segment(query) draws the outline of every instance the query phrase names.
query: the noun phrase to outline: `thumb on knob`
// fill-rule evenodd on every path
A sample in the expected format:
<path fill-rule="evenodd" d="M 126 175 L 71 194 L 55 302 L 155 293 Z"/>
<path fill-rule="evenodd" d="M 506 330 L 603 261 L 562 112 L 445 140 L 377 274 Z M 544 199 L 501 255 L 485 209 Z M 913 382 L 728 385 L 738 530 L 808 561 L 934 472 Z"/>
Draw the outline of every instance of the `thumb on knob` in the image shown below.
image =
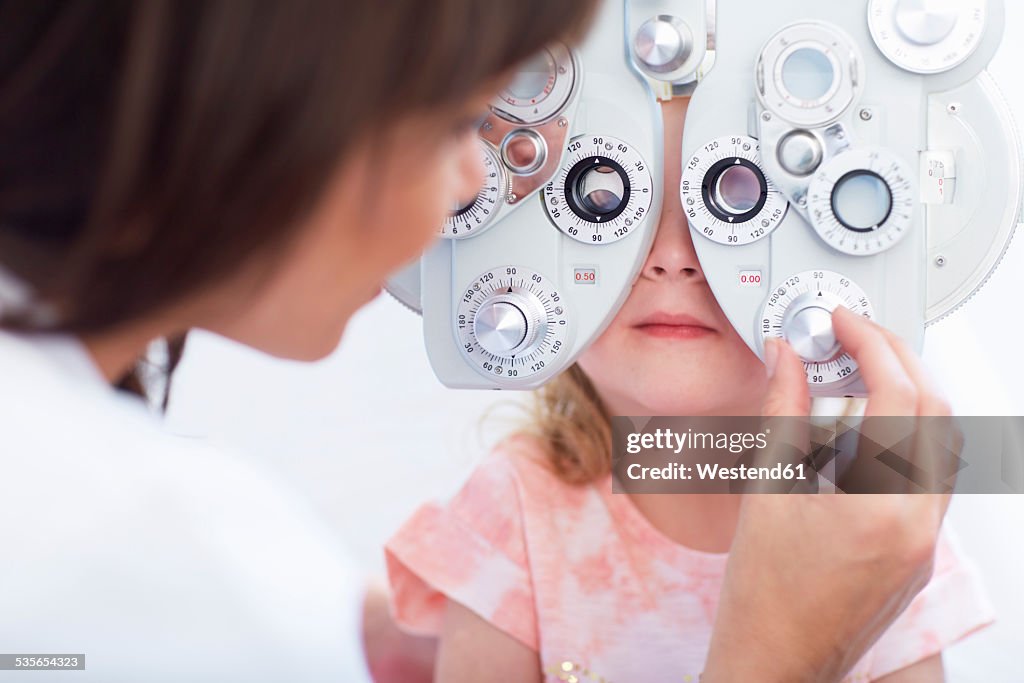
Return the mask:
<path fill-rule="evenodd" d="M 769 380 L 767 392 L 762 407 L 762 416 L 784 416 L 788 415 L 807 416 L 810 411 L 810 397 L 805 369 L 802 361 L 789 344 L 783 340 L 775 337 L 768 337 L 765 341 L 765 365 Z"/>

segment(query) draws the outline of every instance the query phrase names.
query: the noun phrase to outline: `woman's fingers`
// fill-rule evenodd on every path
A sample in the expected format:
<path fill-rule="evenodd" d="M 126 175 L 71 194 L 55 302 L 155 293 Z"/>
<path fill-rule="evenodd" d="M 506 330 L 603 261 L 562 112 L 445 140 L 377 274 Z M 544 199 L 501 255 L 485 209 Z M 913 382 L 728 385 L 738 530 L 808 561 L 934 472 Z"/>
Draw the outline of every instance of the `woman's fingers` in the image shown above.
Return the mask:
<path fill-rule="evenodd" d="M 913 416 L 905 425 L 892 418 L 865 422 L 861 429 L 876 442 L 887 448 L 895 448 L 896 454 L 913 467 L 904 472 L 908 486 L 912 482 L 925 490 L 941 490 L 955 476 L 957 457 L 962 446 L 962 435 L 953 420 L 951 408 L 920 360 L 906 342 L 892 332 L 861 316 L 837 308 L 832 315 L 837 338 L 857 360 L 869 392 L 869 399 L 865 417 L 896 416 Z M 903 439 L 911 433 L 915 436 L 911 446 Z M 894 390 L 893 386 L 904 388 Z"/>
<path fill-rule="evenodd" d="M 765 363 L 769 376 L 768 389 L 762 406 L 763 428 L 766 433 L 771 433 L 770 448 L 755 449 L 754 466 L 773 466 L 779 463 L 795 465 L 805 458 L 809 449 L 807 419 L 810 412 L 810 397 L 804 365 L 790 345 L 781 339 L 770 337 L 765 340 Z M 783 492 L 803 488 L 805 484 L 798 482 L 764 480 L 747 486 L 746 492 Z"/>
<path fill-rule="evenodd" d="M 792 415 L 799 416 L 808 416 L 810 411 L 810 398 L 805 368 L 799 357 L 789 344 L 781 339 L 770 337 L 765 339 L 765 364 L 770 376 L 767 393 L 762 409 L 762 415 L 771 417 Z"/>
<path fill-rule="evenodd" d="M 887 476 L 896 477 L 899 490 L 942 490 L 934 485 L 946 481 L 956 473 L 950 469 L 962 440 L 956 425 L 948 423 L 952 411 L 914 351 L 899 337 L 866 318 L 840 306 L 833 313 L 833 323 L 837 340 L 858 363 L 869 395 L 868 404 L 859 430 L 861 435 L 859 451 L 866 448 L 865 461 L 878 465 L 878 470 Z M 771 338 L 766 340 L 765 359 L 770 378 L 762 413 L 765 417 L 808 416 L 810 411 L 810 398 L 804 365 L 793 349 L 784 341 Z M 774 426 L 779 430 L 779 441 L 798 446 L 804 442 L 804 436 L 793 424 L 782 423 Z M 885 459 L 896 460 L 883 467 Z M 877 471 L 871 477 L 882 476 Z M 931 420 L 920 420 L 927 415 Z"/>
<path fill-rule="evenodd" d="M 947 416 L 952 414 L 951 406 L 925 368 L 919 357 L 913 351 L 904 340 L 889 330 L 875 325 L 885 337 L 903 365 L 911 379 L 918 386 L 918 407 L 917 414 L 927 416 Z"/>
<path fill-rule="evenodd" d="M 843 347 L 857 362 L 869 394 L 865 417 L 883 415 L 916 415 L 920 390 L 880 327 L 865 318 L 854 313 L 842 306 L 837 306 L 832 315 L 833 328 L 837 339 Z"/>

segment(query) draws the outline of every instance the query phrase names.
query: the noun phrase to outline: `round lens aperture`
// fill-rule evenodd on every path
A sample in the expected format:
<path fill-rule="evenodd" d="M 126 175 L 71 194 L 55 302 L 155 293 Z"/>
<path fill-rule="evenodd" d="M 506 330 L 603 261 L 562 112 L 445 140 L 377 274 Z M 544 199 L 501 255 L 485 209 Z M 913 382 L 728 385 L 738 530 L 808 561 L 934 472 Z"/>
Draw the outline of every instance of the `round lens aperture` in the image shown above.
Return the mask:
<path fill-rule="evenodd" d="M 807 189 L 806 200 L 807 219 L 820 238 L 828 245 L 839 252 L 858 257 L 875 255 L 893 247 L 911 231 L 920 204 L 911 167 L 890 151 L 883 148 L 857 147 L 832 156 L 812 177 Z"/>
<path fill-rule="evenodd" d="M 803 101 L 814 102 L 820 100 L 826 96 L 832 88 L 836 75 L 831 62 L 827 56 L 819 50 L 809 47 L 803 47 L 795 50 L 786 58 L 782 66 L 782 79 L 784 87 L 795 97 Z"/>
<path fill-rule="evenodd" d="M 566 44 L 555 42 L 530 58 L 516 71 L 511 81 L 491 102 L 491 110 L 498 116 L 506 121 L 520 125 L 532 125 L 548 121 L 564 110 L 577 88 L 577 58 Z M 490 140 L 496 145 L 498 140 Z"/>
<path fill-rule="evenodd" d="M 888 185 L 883 178 L 873 172 L 865 170 L 854 170 L 840 178 L 833 189 L 831 202 L 834 215 L 844 227 L 859 232 L 868 232 L 876 229 L 885 222 L 892 209 L 892 194 Z"/>
<path fill-rule="evenodd" d="M 705 206 L 717 218 L 730 224 L 748 221 L 759 213 L 768 198 L 768 188 L 766 179 L 755 163 L 743 157 L 725 157 L 711 165 L 703 178 L 701 190 Z"/>
<path fill-rule="evenodd" d="M 741 215 L 753 209 L 761 198 L 761 181 L 755 170 L 743 165 L 734 165 L 726 168 L 718 177 L 715 183 L 712 198 L 721 209 L 733 215 Z"/>
<path fill-rule="evenodd" d="M 761 166 L 760 148 L 756 139 L 745 135 L 728 135 L 711 140 L 699 147 L 684 165 L 680 181 L 680 197 L 687 222 L 692 232 L 719 244 L 737 246 L 748 244 L 769 236 L 787 215 L 788 203 L 782 194 L 764 173 Z"/>
<path fill-rule="evenodd" d="M 772 114 L 781 118 L 793 128 L 814 128 L 828 124 L 840 118 L 862 90 L 864 82 L 864 63 L 855 41 L 839 28 L 826 22 L 809 21 L 786 25 L 770 38 L 762 48 L 755 65 L 756 92 L 760 104 Z"/>
<path fill-rule="evenodd" d="M 555 77 L 555 64 L 550 52 L 543 51 L 529 60 L 518 72 L 502 94 L 507 99 L 523 102 L 535 103 L 547 95 Z"/>
<path fill-rule="evenodd" d="M 543 205 L 554 226 L 568 237 L 583 244 L 606 245 L 626 238 L 651 223 L 646 221 L 654 193 L 652 178 L 648 163 L 632 145 L 620 139 L 601 134 L 585 134 L 573 138 L 566 147 L 567 157 L 556 177 L 544 187 Z"/>
<path fill-rule="evenodd" d="M 585 171 L 577 181 L 574 190 L 581 205 L 594 214 L 599 215 L 609 214 L 620 208 L 625 192 L 625 186 L 623 180 L 613 167 L 606 165 L 597 165 Z"/>
<path fill-rule="evenodd" d="M 628 205 L 632 194 L 629 177 L 621 164 L 609 157 L 595 155 L 584 158 L 574 164 L 565 175 L 564 186 L 564 197 L 568 206 L 575 215 L 591 223 L 607 223 L 619 217 Z"/>

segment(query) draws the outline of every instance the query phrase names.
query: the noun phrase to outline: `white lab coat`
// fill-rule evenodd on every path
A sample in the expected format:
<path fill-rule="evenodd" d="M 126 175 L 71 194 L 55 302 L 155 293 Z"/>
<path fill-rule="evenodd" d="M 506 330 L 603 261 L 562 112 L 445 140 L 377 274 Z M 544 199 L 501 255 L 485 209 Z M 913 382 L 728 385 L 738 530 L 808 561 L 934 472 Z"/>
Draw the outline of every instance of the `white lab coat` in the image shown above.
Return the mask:
<path fill-rule="evenodd" d="M 242 459 L 166 433 L 140 402 L 110 389 L 75 338 L 26 336 L 0 332 L 0 653 L 52 654 L 85 653 L 85 672 L 0 671 L 0 681 L 138 681 L 355 682 L 368 680 L 360 646 L 361 589 L 356 573 L 334 537 L 298 496 Z"/>

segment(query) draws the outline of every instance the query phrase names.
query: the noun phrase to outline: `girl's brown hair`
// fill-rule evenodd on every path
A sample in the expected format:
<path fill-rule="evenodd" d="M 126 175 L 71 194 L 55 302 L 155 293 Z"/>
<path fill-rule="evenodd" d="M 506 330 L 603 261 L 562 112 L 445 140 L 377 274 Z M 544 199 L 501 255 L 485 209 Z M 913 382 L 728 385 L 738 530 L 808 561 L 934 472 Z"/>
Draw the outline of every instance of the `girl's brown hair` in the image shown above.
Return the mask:
<path fill-rule="evenodd" d="M 529 417 L 519 430 L 537 438 L 544 451 L 547 464 L 562 481 L 571 484 L 584 484 L 598 480 L 611 470 L 612 441 L 610 416 L 593 384 L 578 364 L 574 363 L 571 367 L 535 391 L 527 407 Z"/>
<path fill-rule="evenodd" d="M 577 39 L 587 27 L 595 0 L 135 0 L 0 0 L 0 265 L 31 288 L 50 314 L 0 308 L 0 327 L 85 333 L 108 329 L 165 307 L 229 274 L 250 257 L 284 247 L 323 190 L 329 176 L 360 137 L 380 131 L 406 113 L 454 109 L 554 39 Z"/>
<path fill-rule="evenodd" d="M 535 391 L 528 406 L 529 416 L 517 431 L 535 437 L 543 450 L 547 466 L 564 482 L 576 485 L 596 482 L 612 471 L 612 448 L 611 417 L 592 382 L 577 364 L 573 364 L 570 368 Z M 857 414 L 864 409 L 865 399 L 845 399 L 837 413 L 846 416 Z M 820 401 L 812 398 L 812 414 L 819 414 Z"/>

